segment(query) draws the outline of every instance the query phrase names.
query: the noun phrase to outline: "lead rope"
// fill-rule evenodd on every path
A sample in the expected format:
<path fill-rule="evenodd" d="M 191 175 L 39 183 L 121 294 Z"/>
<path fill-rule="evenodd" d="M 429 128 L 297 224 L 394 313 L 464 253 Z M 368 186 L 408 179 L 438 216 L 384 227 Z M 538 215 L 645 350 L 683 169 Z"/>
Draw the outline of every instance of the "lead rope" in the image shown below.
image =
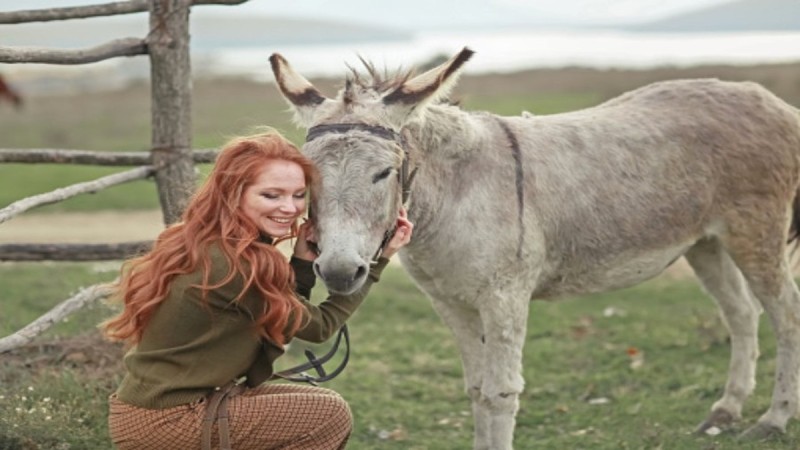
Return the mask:
<path fill-rule="evenodd" d="M 307 349 L 303 352 L 309 361 L 299 365 L 273 374 L 269 380 L 281 379 L 294 382 L 306 382 L 317 387 L 318 383 L 329 381 L 339 375 L 345 368 L 349 361 L 350 351 L 350 344 L 349 331 L 345 323 L 340 329 L 331 350 L 318 359 L 311 350 Z M 323 365 L 333 357 L 337 352 L 342 340 L 346 345 L 346 349 L 344 357 L 340 364 L 332 372 L 327 373 Z M 312 376 L 305 372 L 313 368 L 316 372 L 318 376 Z"/>

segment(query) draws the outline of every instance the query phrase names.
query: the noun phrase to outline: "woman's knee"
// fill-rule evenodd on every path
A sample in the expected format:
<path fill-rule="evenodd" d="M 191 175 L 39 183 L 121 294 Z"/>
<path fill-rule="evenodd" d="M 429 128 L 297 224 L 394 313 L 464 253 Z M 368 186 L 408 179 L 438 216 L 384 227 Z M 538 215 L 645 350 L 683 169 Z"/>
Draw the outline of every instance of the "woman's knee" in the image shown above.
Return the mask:
<path fill-rule="evenodd" d="M 353 418 L 351 410 L 345 399 L 338 394 L 331 396 L 329 398 L 331 402 L 330 413 L 330 421 L 339 425 L 343 429 L 348 429 L 347 435 L 351 429 L 352 431 L 353 423 Z"/>

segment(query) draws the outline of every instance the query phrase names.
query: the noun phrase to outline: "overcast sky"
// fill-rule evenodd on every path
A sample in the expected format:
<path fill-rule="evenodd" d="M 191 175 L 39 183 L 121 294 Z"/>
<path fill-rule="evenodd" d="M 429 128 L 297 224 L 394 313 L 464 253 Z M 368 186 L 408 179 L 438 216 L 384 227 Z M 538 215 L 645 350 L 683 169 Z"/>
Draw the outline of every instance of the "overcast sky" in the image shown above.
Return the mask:
<path fill-rule="evenodd" d="M 583 23 L 600 22 L 630 22 L 657 19 L 677 13 L 733 1 L 731 0 L 435 0 L 413 1 L 379 0 L 250 0 L 247 4 L 236 7 L 248 10 L 274 14 L 300 16 L 319 15 L 339 18 L 352 17 L 352 5 L 362 6 L 369 3 L 377 10 L 389 8 L 392 4 L 403 4 L 409 7 L 419 3 L 428 7 L 419 11 L 420 19 L 430 12 L 430 8 L 441 4 L 454 13 L 466 3 L 477 3 L 506 8 L 514 8 L 540 14 L 543 21 Z"/>
<path fill-rule="evenodd" d="M 469 12 L 471 21 L 480 20 L 480 15 L 490 21 L 503 14 L 518 19 L 522 17 L 543 24 L 605 24 L 645 22 L 692 10 L 729 2 L 735 0 L 400 0 L 250 0 L 245 4 L 233 6 L 198 6 L 204 13 L 245 14 L 256 14 L 324 19 L 346 20 L 354 22 L 378 24 L 411 29 L 420 24 L 439 24 L 452 20 L 454 24 L 467 18 L 459 17 L 459 11 Z M 71 6 L 110 2 L 97 0 L 0 0 L 0 11 L 48 7 Z"/>

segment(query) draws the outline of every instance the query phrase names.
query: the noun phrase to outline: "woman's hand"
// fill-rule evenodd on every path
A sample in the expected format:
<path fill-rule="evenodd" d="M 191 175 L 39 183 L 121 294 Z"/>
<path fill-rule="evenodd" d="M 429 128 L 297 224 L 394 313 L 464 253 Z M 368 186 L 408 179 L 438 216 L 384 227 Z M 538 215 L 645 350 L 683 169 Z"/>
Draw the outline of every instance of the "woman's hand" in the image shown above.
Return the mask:
<path fill-rule="evenodd" d="M 399 215 L 395 232 L 393 236 L 386 245 L 381 255 L 386 258 L 390 258 L 401 248 L 410 242 L 413 230 L 413 225 L 407 218 L 407 213 L 405 208 L 401 208 Z"/>
<path fill-rule="evenodd" d="M 296 243 L 294 247 L 293 255 L 297 258 L 308 261 L 314 261 L 318 255 L 315 249 L 317 240 L 316 231 L 311 221 L 307 221 L 298 226 L 298 233 L 296 237 Z"/>

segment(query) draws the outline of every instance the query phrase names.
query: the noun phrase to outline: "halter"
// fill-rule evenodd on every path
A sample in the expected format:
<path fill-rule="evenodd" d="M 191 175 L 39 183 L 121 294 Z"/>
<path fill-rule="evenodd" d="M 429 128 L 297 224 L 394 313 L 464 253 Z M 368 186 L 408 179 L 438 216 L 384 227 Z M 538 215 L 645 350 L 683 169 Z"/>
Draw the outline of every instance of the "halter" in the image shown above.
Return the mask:
<path fill-rule="evenodd" d="M 336 124 L 323 124 L 314 126 L 308 129 L 306 140 L 307 143 L 325 134 L 331 133 L 338 134 L 344 134 L 353 131 L 360 131 L 368 133 L 386 140 L 396 142 L 403 152 L 403 157 L 398 175 L 398 179 L 401 189 L 401 205 L 406 206 L 410 193 L 413 180 L 416 174 L 417 168 L 415 168 L 409 172 L 409 158 L 408 141 L 405 134 L 398 133 L 391 129 L 385 127 L 363 123 L 338 123 Z M 376 264 L 386 246 L 396 230 L 396 224 L 392 228 L 386 231 L 379 247 L 371 261 L 371 265 Z"/>
<path fill-rule="evenodd" d="M 321 357 L 317 357 L 309 350 L 305 350 L 305 355 L 309 362 L 273 374 L 272 379 L 280 378 L 288 381 L 305 382 L 313 385 L 330 380 L 340 374 L 344 369 L 349 361 L 350 345 L 349 333 L 346 323 L 340 329 L 331 350 Z M 363 131 L 383 139 L 396 142 L 403 151 L 403 158 L 398 176 L 398 181 L 401 187 L 401 197 L 402 205 L 406 206 L 410 193 L 411 185 L 416 174 L 417 167 L 409 172 L 409 160 L 408 141 L 405 136 L 387 128 L 363 123 L 342 123 L 340 124 L 327 124 L 311 127 L 308 131 L 306 142 L 310 142 L 320 136 L 329 133 L 343 134 L 352 131 Z M 328 374 L 322 365 L 335 355 L 342 340 L 346 343 L 345 355 L 338 367 Z M 392 228 L 386 231 L 379 247 L 371 261 L 371 265 L 377 264 L 385 246 L 394 234 L 396 230 L 396 223 Z M 309 375 L 306 371 L 313 369 L 317 372 L 317 376 Z M 312 211 L 309 206 L 309 216 L 312 216 Z"/>

